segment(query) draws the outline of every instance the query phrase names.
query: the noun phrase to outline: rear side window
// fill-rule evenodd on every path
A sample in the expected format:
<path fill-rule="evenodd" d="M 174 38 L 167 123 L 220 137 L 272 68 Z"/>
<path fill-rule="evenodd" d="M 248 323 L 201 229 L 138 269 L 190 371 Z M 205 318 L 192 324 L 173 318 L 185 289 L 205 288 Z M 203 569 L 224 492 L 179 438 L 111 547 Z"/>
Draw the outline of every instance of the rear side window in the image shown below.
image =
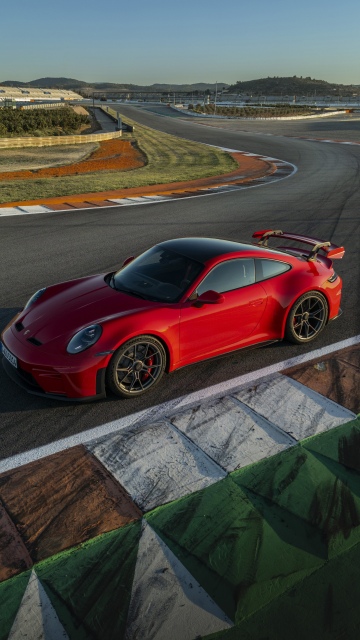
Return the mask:
<path fill-rule="evenodd" d="M 255 281 L 255 267 L 253 259 L 231 259 L 215 266 L 200 284 L 196 290 L 199 295 L 209 290 L 213 290 L 219 293 L 222 293 L 240 288 L 253 284 Z"/>
<path fill-rule="evenodd" d="M 278 261 L 266 259 L 255 259 L 256 271 L 256 281 L 259 282 L 279 275 L 289 270 L 291 267 L 289 264 Z"/>

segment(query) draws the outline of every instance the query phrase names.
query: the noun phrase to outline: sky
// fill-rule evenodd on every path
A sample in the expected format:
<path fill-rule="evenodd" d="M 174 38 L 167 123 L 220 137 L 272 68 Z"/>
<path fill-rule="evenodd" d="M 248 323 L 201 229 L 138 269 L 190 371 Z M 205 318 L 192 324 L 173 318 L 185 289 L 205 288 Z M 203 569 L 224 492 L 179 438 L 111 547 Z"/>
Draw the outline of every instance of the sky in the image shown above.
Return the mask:
<path fill-rule="evenodd" d="M 26 82 L 45 77 L 66 77 L 91 82 L 103 81 L 147 85 L 157 83 L 176 84 L 204 82 L 232 83 L 272 76 L 304 76 L 341 84 L 360 84 L 360 0 L 302 0 L 296 3 L 292 0 L 131 0 L 124 2 L 120 0 L 62 0 L 58 3 L 50 0 L 15 0 L 3 3 L 1 11 L 0 81 L 11 80 Z"/>

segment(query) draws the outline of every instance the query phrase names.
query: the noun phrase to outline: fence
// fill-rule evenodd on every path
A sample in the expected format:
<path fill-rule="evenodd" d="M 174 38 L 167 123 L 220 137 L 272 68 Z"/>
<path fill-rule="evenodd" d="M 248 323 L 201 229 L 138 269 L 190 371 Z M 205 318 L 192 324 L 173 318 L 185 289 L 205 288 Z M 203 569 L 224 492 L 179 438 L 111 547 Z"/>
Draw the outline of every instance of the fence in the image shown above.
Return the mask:
<path fill-rule="evenodd" d="M 53 108 L 60 108 L 65 107 L 69 108 L 69 104 L 65 102 L 64 102 L 36 103 L 32 102 L 30 103 L 21 105 L 19 110 L 33 110 Z"/>

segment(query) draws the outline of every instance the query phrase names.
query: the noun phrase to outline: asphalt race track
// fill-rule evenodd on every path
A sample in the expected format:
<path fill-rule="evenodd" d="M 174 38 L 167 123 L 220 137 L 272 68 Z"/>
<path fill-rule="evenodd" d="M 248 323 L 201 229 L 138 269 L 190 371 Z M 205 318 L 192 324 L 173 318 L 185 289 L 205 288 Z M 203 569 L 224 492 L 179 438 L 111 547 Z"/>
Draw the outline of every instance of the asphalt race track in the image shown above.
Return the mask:
<path fill-rule="evenodd" d="M 206 143 L 280 158 L 296 165 L 299 170 L 291 177 L 270 185 L 216 195 L 176 200 L 167 203 L 1 218 L 0 223 L 1 254 L 0 289 L 0 325 L 2 329 L 36 289 L 64 280 L 114 270 L 130 255 L 137 254 L 157 242 L 170 238 L 192 235 L 219 237 L 248 241 L 254 230 L 271 227 L 319 237 L 346 246 L 345 258 L 335 265 L 344 282 L 342 307 L 345 314 L 330 325 L 308 351 L 360 334 L 360 281 L 359 275 L 360 203 L 360 114 L 322 119 L 284 122 L 222 121 L 203 124 L 195 119 L 184 120 L 166 107 L 140 109 L 121 105 L 121 113 L 157 129 Z M 291 345 L 284 342 L 267 348 L 237 353 L 180 370 L 164 378 L 161 386 L 138 400 L 119 400 L 111 396 L 101 402 L 84 404 L 64 403 L 31 396 L 11 382 L 0 367 L 0 457 L 5 458 L 186 394 L 303 353 L 304 347 Z M 324 140 L 352 142 L 346 145 L 328 142 Z"/>

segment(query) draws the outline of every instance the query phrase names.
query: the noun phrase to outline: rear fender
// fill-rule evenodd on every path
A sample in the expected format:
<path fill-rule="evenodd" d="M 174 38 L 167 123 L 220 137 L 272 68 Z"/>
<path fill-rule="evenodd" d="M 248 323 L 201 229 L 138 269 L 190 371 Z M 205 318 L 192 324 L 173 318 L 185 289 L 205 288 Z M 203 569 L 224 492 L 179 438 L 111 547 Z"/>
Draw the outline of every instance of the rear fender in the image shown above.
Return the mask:
<path fill-rule="evenodd" d="M 309 290 L 305 289 L 304 291 L 298 293 L 291 302 L 287 308 L 287 312 L 284 315 L 281 338 L 284 338 L 285 334 L 287 320 L 292 308 L 295 303 L 301 296 L 305 294 L 314 292 L 319 293 L 324 297 L 327 303 L 328 308 L 328 312 L 326 322 L 327 325 L 329 321 L 330 311 L 330 300 L 328 294 L 322 289 L 313 287 L 315 288 Z"/>

